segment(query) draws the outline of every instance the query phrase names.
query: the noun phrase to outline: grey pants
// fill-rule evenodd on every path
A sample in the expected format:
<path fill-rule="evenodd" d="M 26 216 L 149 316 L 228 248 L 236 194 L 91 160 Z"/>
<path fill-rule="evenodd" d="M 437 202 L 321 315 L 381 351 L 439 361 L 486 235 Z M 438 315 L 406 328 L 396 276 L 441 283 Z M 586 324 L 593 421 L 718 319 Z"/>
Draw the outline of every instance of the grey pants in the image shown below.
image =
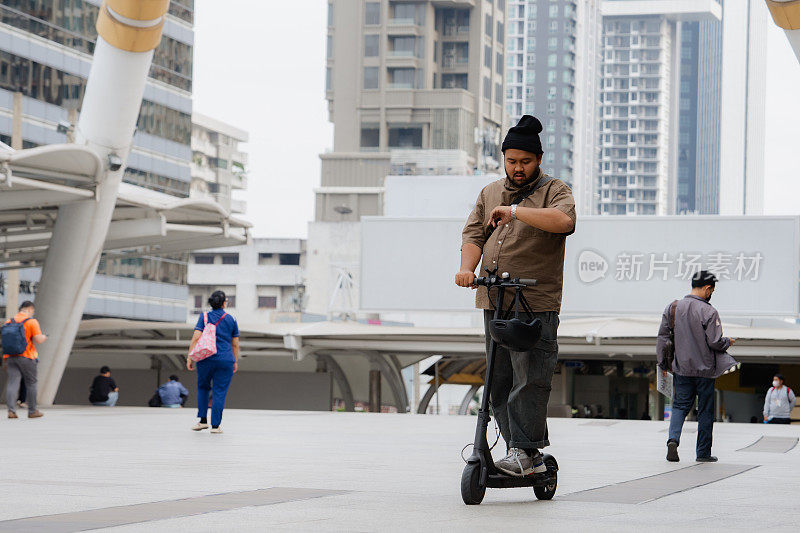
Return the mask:
<path fill-rule="evenodd" d="M 523 449 L 542 448 L 549 445 L 546 416 L 553 375 L 558 357 L 557 331 L 559 323 L 558 312 L 538 312 L 530 316 L 521 313 L 521 319 L 529 321 L 533 318 L 538 318 L 543 322 L 542 337 L 533 350 L 526 352 L 515 352 L 501 346 L 497 347 L 490 400 L 493 413 L 499 425 L 501 433 L 508 446 Z M 488 328 L 489 322 L 493 317 L 494 311 L 485 311 L 486 346 L 488 355 L 490 338 Z"/>
<path fill-rule="evenodd" d="M 11 356 L 6 359 L 7 382 L 6 385 L 6 400 L 8 411 L 16 412 L 16 401 L 18 397 L 20 385 L 20 381 L 24 379 L 26 390 L 26 402 L 28 406 L 29 413 L 34 413 L 37 409 L 36 401 L 37 393 L 37 370 L 38 360 L 26 358 L 21 356 Z"/>

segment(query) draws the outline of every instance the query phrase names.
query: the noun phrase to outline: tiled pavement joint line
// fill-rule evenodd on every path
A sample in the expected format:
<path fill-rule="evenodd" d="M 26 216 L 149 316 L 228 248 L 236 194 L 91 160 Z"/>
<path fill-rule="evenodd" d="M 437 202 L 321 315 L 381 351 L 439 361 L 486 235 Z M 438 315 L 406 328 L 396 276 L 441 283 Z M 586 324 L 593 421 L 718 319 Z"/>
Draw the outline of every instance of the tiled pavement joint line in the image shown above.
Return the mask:
<path fill-rule="evenodd" d="M 780 453 L 786 453 L 792 450 L 798 443 L 798 437 L 777 437 L 763 436 L 751 444 L 736 451 L 751 452 Z"/>
<path fill-rule="evenodd" d="M 743 473 L 757 467 L 758 465 L 716 464 L 699 464 L 651 476 L 569 494 L 557 499 L 565 501 L 635 504 L 645 503 L 712 483 Z"/>
<path fill-rule="evenodd" d="M 207 513 L 231 510 L 245 507 L 262 506 L 344 494 L 352 491 L 276 487 L 264 489 L 217 494 L 181 499 L 111 507 L 74 512 L 0 521 L 0 532 L 31 533 L 67 533 L 183 517 Z"/>
<path fill-rule="evenodd" d="M 593 421 L 592 421 L 580 424 L 582 426 L 610 426 L 614 425 L 618 423 L 618 421 L 612 420 L 595 420 Z"/>

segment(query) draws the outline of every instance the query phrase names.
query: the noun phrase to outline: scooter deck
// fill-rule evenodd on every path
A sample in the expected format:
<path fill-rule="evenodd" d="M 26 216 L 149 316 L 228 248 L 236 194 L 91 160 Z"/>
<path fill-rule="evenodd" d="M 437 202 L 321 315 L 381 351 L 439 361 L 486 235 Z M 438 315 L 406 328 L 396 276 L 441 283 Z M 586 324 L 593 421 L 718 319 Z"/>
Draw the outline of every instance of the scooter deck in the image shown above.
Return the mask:
<path fill-rule="evenodd" d="M 530 487 L 542 487 L 551 485 L 556 478 L 555 473 L 548 472 L 546 473 L 519 477 L 496 474 L 489 474 L 487 481 L 487 487 L 492 488 L 507 488 Z"/>

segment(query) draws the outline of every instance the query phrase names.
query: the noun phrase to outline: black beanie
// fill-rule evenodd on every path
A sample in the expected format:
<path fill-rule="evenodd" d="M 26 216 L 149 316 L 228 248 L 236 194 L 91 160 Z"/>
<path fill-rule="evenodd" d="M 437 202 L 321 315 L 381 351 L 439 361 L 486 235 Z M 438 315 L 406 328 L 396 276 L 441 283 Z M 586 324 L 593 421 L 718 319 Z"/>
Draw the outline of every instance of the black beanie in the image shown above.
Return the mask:
<path fill-rule="evenodd" d="M 509 129 L 502 145 L 502 151 L 504 152 L 508 149 L 518 149 L 540 155 L 543 154 L 542 146 L 539 134 L 543 129 L 542 123 L 536 118 L 530 115 L 523 115 L 520 119 L 517 125 Z"/>
<path fill-rule="evenodd" d="M 712 273 L 708 271 L 703 270 L 698 272 L 693 275 L 692 280 L 692 288 L 699 288 L 704 287 L 710 285 L 713 287 L 715 287 L 717 280 L 716 276 Z"/>

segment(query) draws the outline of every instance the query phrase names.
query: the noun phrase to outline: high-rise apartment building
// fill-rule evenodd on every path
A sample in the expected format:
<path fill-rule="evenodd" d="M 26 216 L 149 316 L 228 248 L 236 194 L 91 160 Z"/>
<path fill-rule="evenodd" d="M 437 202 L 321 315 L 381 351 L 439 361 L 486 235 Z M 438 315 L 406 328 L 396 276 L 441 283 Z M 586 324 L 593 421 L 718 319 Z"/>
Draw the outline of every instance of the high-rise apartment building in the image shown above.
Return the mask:
<path fill-rule="evenodd" d="M 508 34 L 506 41 L 506 107 L 510 126 L 514 125 L 524 113 L 539 117 L 545 127 L 542 136 L 544 153 L 543 167 L 546 172 L 567 182 L 572 186 L 579 214 L 592 214 L 597 163 L 597 110 L 600 67 L 599 51 L 601 26 L 600 0 L 568 0 L 557 2 L 546 0 L 510 0 L 507 14 Z"/>
<path fill-rule="evenodd" d="M 458 150 L 465 153 L 470 166 L 479 171 L 498 168 L 500 164 L 499 148 L 504 118 L 503 74 L 505 62 L 506 0 L 407 1 L 403 0 L 332 0 L 328 5 L 326 92 L 334 134 L 333 153 L 323 154 L 321 188 L 317 190 L 316 221 L 357 221 L 361 215 L 376 215 L 382 213 L 381 186 L 390 169 L 390 152 L 394 149 Z"/>
<path fill-rule="evenodd" d="M 770 22 L 766 3 L 761 0 L 722 0 L 724 14 L 722 44 L 723 65 L 721 78 L 719 176 L 717 181 L 719 193 L 716 211 L 711 204 L 710 212 L 728 215 L 763 214 L 764 200 L 766 68 L 767 54 L 767 27 Z"/>
<path fill-rule="evenodd" d="M 763 208 L 763 109 L 766 15 L 766 6 L 754 1 L 686 0 L 604 0 L 603 5 L 603 70 L 600 123 L 600 172 L 597 205 L 600 214 L 759 214 Z"/>
<path fill-rule="evenodd" d="M 66 142 L 70 128 L 58 128 L 59 122 L 76 124 L 81 105 L 97 36 L 95 25 L 102 0 L 3 0 L 0 10 L 0 140 L 9 144 L 12 126 L 13 92 L 23 93 L 23 147 Z M 188 196 L 190 185 L 192 88 L 193 32 L 193 0 L 172 0 L 164 23 L 162 40 L 155 51 L 140 113 L 132 150 L 128 158 L 124 181 L 177 196 Z"/>
<path fill-rule="evenodd" d="M 246 210 L 246 202 L 232 197 L 234 190 L 243 190 L 247 188 L 247 177 L 246 172 L 247 156 L 238 146 L 240 142 L 248 142 L 250 136 L 247 132 L 216 119 L 194 112 L 192 116 L 192 136 L 191 140 L 192 156 L 191 173 L 192 179 L 190 196 L 195 197 L 206 197 L 214 200 L 232 213 L 243 214 Z"/>

